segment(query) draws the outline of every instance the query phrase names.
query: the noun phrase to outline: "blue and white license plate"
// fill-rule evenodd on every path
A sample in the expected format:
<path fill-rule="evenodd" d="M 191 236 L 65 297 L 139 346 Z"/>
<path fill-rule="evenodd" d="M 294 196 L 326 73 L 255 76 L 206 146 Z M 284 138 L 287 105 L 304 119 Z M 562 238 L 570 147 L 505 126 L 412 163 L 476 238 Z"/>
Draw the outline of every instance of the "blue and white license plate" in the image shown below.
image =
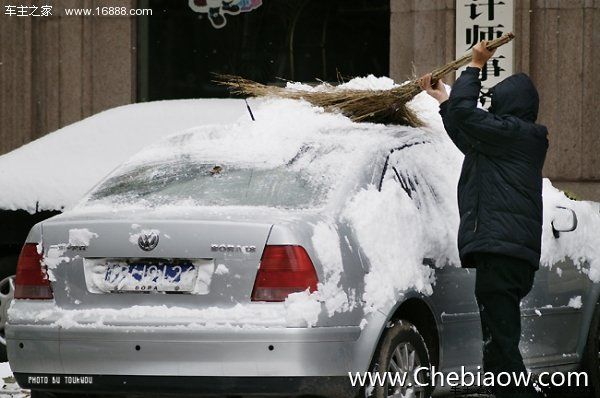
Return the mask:
<path fill-rule="evenodd" d="M 197 277 L 197 270 L 193 263 L 178 263 L 174 264 L 166 263 L 115 263 L 107 265 L 104 281 L 107 290 L 115 292 L 147 292 L 151 291 L 162 292 L 189 292 L 193 290 Z"/>

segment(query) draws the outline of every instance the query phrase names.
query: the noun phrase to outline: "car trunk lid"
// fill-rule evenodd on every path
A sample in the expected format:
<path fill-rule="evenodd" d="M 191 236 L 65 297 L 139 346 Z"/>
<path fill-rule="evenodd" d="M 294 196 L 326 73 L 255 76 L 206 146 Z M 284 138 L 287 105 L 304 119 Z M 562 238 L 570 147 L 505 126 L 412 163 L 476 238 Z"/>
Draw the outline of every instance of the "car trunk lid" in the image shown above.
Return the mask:
<path fill-rule="evenodd" d="M 197 309 L 211 306 L 230 307 L 240 303 L 249 303 L 258 265 L 272 226 L 265 222 L 201 220 L 145 220 L 130 218 L 126 219 L 90 219 L 83 221 L 58 221 L 45 223 L 43 229 L 44 262 L 47 266 L 56 302 L 60 307 L 77 309 L 94 308 L 110 308 L 117 309 L 140 305 L 146 306 L 163 305 Z M 165 283 L 154 283 L 159 276 Z M 153 289 L 141 289 L 151 285 Z"/>

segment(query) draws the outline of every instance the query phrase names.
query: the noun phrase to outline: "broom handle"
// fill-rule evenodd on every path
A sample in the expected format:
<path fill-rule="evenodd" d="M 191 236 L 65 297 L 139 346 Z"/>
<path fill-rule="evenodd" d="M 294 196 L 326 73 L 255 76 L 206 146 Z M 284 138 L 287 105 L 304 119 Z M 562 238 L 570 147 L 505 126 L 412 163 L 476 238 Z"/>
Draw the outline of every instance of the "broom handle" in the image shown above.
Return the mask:
<path fill-rule="evenodd" d="M 432 84 L 435 84 L 435 82 L 445 75 L 458 69 L 467 64 L 471 61 L 472 57 L 472 50 L 461 57 L 441 67 L 436 68 L 432 72 Z M 515 36 L 512 32 L 509 32 L 496 39 L 489 41 L 486 47 L 490 51 L 491 51 L 511 41 Z"/>

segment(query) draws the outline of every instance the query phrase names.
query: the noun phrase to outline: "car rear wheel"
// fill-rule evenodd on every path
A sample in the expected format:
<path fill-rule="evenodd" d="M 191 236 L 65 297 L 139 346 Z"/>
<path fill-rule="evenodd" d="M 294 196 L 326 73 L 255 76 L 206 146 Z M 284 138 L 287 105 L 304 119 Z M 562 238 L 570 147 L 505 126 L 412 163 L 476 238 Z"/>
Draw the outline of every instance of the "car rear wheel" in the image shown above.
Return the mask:
<path fill-rule="evenodd" d="M 0 281 L 0 362 L 6 362 L 7 358 L 6 345 L 5 328 L 7 320 L 7 311 L 14 296 L 15 276 L 12 275 L 5 278 Z"/>
<path fill-rule="evenodd" d="M 415 374 L 415 370 L 422 367 L 429 369 L 430 361 L 425 340 L 413 324 L 404 320 L 399 320 L 390 326 L 386 332 L 375 354 L 371 374 L 378 373 L 384 382 L 365 387 L 365 397 L 429 398 L 432 392 L 431 388 L 423 385 L 429 384 L 430 379 L 429 370 L 422 370 Z"/>

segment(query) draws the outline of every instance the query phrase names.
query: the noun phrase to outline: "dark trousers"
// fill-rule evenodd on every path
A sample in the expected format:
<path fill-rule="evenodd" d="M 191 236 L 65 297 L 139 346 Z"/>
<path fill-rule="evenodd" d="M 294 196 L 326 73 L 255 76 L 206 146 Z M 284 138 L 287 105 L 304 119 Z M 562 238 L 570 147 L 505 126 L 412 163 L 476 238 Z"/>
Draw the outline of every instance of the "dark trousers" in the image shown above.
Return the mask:
<path fill-rule="evenodd" d="M 478 253 L 473 256 L 476 266 L 476 274 L 475 293 L 480 313 L 483 341 L 483 365 L 484 371 L 496 374 L 503 372 L 522 372 L 526 371 L 519 348 L 521 333 L 520 302 L 528 294 L 532 287 L 534 278 L 535 270 L 529 263 L 523 260 L 507 256 L 489 253 Z M 532 388 L 517 388 L 513 386 L 503 387 L 496 386 L 493 391 L 497 397 L 534 397 Z"/>

